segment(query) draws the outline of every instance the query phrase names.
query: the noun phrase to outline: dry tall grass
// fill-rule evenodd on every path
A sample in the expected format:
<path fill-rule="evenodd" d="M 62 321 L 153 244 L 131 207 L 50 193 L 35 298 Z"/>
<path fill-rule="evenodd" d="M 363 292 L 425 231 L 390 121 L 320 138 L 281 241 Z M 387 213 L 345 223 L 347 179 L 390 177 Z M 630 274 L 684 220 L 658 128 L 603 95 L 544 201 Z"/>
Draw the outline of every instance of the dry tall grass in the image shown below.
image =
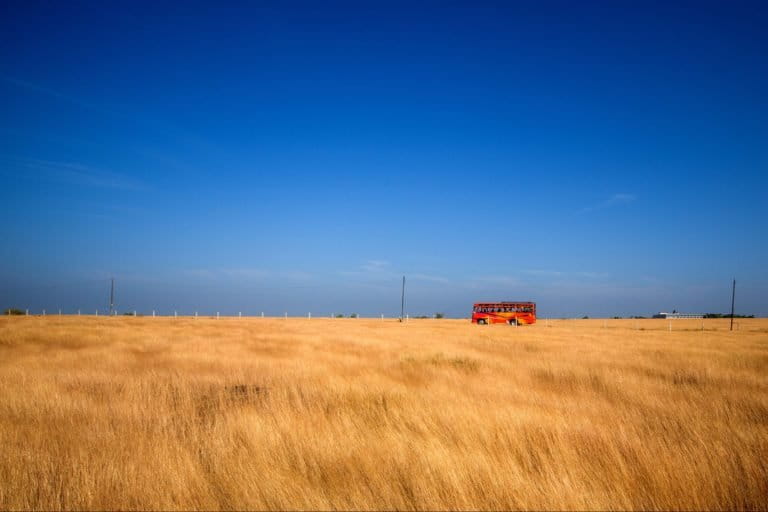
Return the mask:
<path fill-rule="evenodd" d="M 207 319 L 22 317 L 0 319 L 0 509 L 768 509 L 768 320 L 739 320 L 739 331 L 725 332 L 726 321 L 709 321 L 701 332 L 698 321 L 676 321 L 670 333 L 667 322 L 643 322 L 637 331 L 633 321 L 562 321 L 528 327 L 474 326 L 465 321 L 415 320 L 405 325 L 377 320 Z"/>

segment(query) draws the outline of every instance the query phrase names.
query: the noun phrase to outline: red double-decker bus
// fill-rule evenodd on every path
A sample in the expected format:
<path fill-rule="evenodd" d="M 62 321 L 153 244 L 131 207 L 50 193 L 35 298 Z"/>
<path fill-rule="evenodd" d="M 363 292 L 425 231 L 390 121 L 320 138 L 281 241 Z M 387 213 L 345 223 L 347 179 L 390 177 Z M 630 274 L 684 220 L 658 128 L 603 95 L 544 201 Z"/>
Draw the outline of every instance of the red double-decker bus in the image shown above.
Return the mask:
<path fill-rule="evenodd" d="M 536 304 L 532 302 L 495 302 L 493 303 L 478 303 L 474 304 L 472 318 L 472 323 L 483 324 L 494 324 L 503 323 L 511 325 L 524 325 L 536 323 Z"/>

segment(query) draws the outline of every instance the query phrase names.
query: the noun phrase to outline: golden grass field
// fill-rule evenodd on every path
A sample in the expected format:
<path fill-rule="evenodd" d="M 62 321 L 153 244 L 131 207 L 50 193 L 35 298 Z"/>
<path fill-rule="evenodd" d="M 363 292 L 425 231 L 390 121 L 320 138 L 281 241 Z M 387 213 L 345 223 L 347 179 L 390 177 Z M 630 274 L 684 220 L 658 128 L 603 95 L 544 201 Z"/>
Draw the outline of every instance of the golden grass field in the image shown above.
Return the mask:
<path fill-rule="evenodd" d="M 129 318 L 123 317 L 0 317 L 0 509 L 424 509 L 768 509 L 768 320 L 738 320 L 739 331 L 727 332 L 727 320 L 688 320 L 663 321 L 593 320 L 541 321 L 532 327 L 476 326 L 459 320 L 413 320 L 408 323 L 361 319 Z"/>

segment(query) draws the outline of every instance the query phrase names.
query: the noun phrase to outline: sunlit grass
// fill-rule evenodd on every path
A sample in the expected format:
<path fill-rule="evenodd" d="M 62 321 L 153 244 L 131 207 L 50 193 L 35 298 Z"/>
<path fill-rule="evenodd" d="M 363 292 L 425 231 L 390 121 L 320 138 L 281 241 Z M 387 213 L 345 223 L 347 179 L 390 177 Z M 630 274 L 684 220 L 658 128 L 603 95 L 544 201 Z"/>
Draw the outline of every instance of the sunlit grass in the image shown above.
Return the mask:
<path fill-rule="evenodd" d="M 469 325 L 466 321 L 422 320 L 405 324 L 376 320 L 20 317 L 0 319 L 0 509 L 764 509 L 768 508 L 768 320 L 740 320 L 738 331 L 727 332 L 725 321 L 678 321 L 670 333 L 666 321 L 558 321 L 523 327 Z"/>

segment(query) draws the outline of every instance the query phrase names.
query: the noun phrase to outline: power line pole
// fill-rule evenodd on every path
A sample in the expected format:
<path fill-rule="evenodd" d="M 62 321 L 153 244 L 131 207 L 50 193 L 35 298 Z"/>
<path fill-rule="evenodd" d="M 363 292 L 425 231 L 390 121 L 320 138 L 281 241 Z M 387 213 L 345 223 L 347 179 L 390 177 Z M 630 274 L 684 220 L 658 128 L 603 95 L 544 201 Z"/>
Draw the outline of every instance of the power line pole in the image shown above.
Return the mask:
<path fill-rule="evenodd" d="M 404 318 L 404 298 L 405 280 L 405 276 L 403 276 L 402 282 L 401 303 L 401 314 L 400 321 L 403 322 Z"/>
<path fill-rule="evenodd" d="M 113 315 L 114 307 L 114 278 L 111 279 L 110 301 L 110 316 Z"/>
<path fill-rule="evenodd" d="M 735 289 L 736 281 L 737 280 L 733 279 L 732 291 L 732 295 L 731 314 L 730 329 L 732 332 L 733 328 L 734 311 L 735 301 Z"/>

